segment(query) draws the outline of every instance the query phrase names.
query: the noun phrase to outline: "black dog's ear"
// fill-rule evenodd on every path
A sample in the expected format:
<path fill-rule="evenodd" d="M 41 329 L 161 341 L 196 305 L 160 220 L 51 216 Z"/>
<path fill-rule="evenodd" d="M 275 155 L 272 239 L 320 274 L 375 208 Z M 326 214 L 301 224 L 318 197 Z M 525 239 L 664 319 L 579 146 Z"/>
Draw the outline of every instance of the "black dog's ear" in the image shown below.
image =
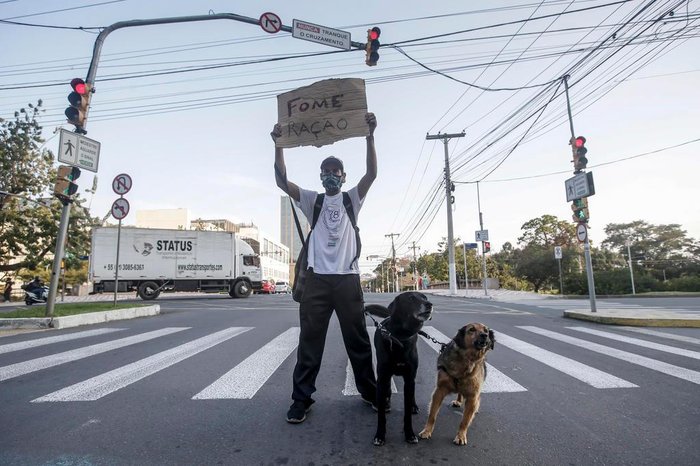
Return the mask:
<path fill-rule="evenodd" d="M 489 335 L 490 345 L 490 349 L 493 350 L 495 345 L 496 340 L 495 339 L 495 335 L 492 329 L 489 329 L 488 333 Z"/>
<path fill-rule="evenodd" d="M 387 307 L 381 305 L 375 304 L 369 304 L 364 307 L 365 311 L 373 315 L 384 318 L 389 317 L 391 313 Z"/>
<path fill-rule="evenodd" d="M 387 309 L 388 309 L 389 315 L 393 314 L 397 306 L 397 302 L 399 298 L 400 297 L 397 297 L 390 303 Z"/>
<path fill-rule="evenodd" d="M 465 327 L 460 328 L 457 334 L 454 339 L 454 340 L 459 348 L 466 349 L 467 347 L 466 343 L 465 342 L 466 332 L 467 326 L 463 326 Z"/>

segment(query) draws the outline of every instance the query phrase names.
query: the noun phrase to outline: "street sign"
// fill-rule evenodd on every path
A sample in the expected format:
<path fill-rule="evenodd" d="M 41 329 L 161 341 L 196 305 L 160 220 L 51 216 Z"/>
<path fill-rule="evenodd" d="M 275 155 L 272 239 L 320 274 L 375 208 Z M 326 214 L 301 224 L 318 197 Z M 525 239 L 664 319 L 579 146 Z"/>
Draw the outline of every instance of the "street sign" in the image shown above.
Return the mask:
<path fill-rule="evenodd" d="M 293 37 L 347 50 L 351 50 L 351 34 L 348 32 L 294 19 L 293 24 L 292 33 Z"/>
<path fill-rule="evenodd" d="M 488 241 L 489 237 L 488 230 L 478 230 L 480 231 L 475 231 L 475 241 L 479 242 L 480 241 Z"/>
<path fill-rule="evenodd" d="M 555 259 L 562 259 L 562 248 L 559 246 L 555 246 L 554 251 Z"/>
<path fill-rule="evenodd" d="M 587 238 L 587 228 L 585 224 L 581 223 L 580 222 L 577 226 L 576 231 L 577 237 L 580 243 L 581 242 L 585 242 Z"/>
<path fill-rule="evenodd" d="M 132 180 L 130 175 L 124 173 L 116 176 L 112 183 L 112 188 L 115 193 L 119 195 L 123 195 L 129 192 L 132 186 Z"/>
<path fill-rule="evenodd" d="M 272 33 L 276 33 L 280 31 L 282 26 L 282 22 L 279 16 L 275 14 L 270 12 L 266 12 L 261 15 L 259 19 L 259 23 L 261 27 L 265 32 Z"/>
<path fill-rule="evenodd" d="M 111 213 L 114 218 L 118 220 L 121 220 L 127 216 L 129 212 L 130 206 L 128 201 L 124 198 L 119 198 L 114 201 L 111 209 Z"/>
<path fill-rule="evenodd" d="M 565 185 L 567 202 L 591 196 L 595 194 L 595 191 L 593 181 L 592 172 L 585 173 L 580 173 L 565 181 Z"/>
<path fill-rule="evenodd" d="M 100 143 L 79 134 L 64 129 L 60 129 L 58 161 L 66 164 L 97 173 L 98 167 L 100 147 Z"/>
<path fill-rule="evenodd" d="M 465 250 L 466 249 L 478 249 L 478 243 L 464 243 Z"/>

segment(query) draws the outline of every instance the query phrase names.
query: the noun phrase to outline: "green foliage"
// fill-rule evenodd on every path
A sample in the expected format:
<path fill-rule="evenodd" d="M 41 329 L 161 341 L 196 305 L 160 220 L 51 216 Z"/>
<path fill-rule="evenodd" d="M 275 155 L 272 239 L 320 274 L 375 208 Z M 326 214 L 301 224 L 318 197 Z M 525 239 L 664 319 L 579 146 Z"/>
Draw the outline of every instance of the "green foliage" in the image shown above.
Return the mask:
<path fill-rule="evenodd" d="M 0 272 L 18 272 L 25 269 L 22 276 L 43 275 L 41 271 L 50 266 L 58 232 L 62 203 L 46 194 L 51 191 L 56 172 L 53 167 L 54 155 L 43 147 L 42 129 L 37 120 L 41 112 L 41 101 L 36 105 L 29 104 L 28 109 L 22 109 L 15 113 L 13 120 L 0 120 L 0 165 L 2 172 L 0 179 L 0 190 L 12 194 L 0 197 Z M 72 208 L 66 247 L 67 255 L 67 269 L 72 269 L 80 265 L 77 257 L 87 255 L 89 248 L 89 228 L 93 221 L 81 205 L 81 201 L 77 199 Z"/>

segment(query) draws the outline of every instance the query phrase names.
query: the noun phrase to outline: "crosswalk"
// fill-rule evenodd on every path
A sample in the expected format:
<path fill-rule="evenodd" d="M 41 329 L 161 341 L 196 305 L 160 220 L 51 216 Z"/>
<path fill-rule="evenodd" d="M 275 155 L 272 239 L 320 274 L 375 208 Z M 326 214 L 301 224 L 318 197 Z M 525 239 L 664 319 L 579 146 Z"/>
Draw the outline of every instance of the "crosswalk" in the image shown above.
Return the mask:
<path fill-rule="evenodd" d="M 654 371 L 694 385 L 700 385 L 700 372 L 696 361 L 700 360 L 700 339 L 656 330 L 619 327 L 604 330 L 575 325 L 554 329 L 524 325 L 496 332 L 497 351 L 533 362 L 543 371 L 554 371 L 573 383 L 581 383 L 596 389 L 638 389 L 645 377 L 637 377 L 630 380 L 609 372 L 614 365 L 600 362 L 600 357 L 589 358 L 584 362 L 575 360 L 591 353 L 604 356 L 605 360 L 616 360 L 645 371 Z M 31 403 L 55 403 L 96 401 L 131 386 L 164 370 L 206 351 L 216 351 L 217 347 L 242 335 L 255 334 L 260 330 L 254 327 L 231 327 L 191 339 L 186 338 L 191 327 L 168 327 L 123 337 L 119 335 L 127 328 L 115 327 L 80 331 L 0 345 L 0 382 L 6 381 L 113 351 L 127 351 L 139 344 L 159 340 L 164 348 L 169 337 L 177 335 L 179 344 L 118 367 L 96 369 L 103 372 L 82 380 L 74 380 L 62 388 L 32 399 Z M 212 380 L 197 380 L 202 388 L 186 397 L 193 402 L 200 400 L 250 400 L 275 377 L 284 377 L 286 385 L 290 379 L 289 368 L 280 369 L 298 347 L 299 327 L 280 329 L 269 341 L 262 342 L 238 363 L 213 376 Z M 488 366 L 488 374 L 483 393 L 517 393 L 531 390 L 532 382 L 502 362 L 497 368 L 492 361 Z M 344 396 L 359 396 L 349 362 L 345 357 L 345 379 L 339 383 L 338 392 Z M 419 351 L 424 359 L 430 354 L 432 362 L 442 346 L 429 339 L 421 338 Z M 446 342 L 451 339 L 436 327 L 428 326 L 423 330 L 436 341 Z M 83 340 L 96 337 L 110 339 L 103 342 L 66 350 L 59 349 L 66 344 L 76 345 Z M 56 347 L 56 352 L 44 356 L 22 358 L 22 354 L 34 351 L 47 352 Z M 420 370 L 430 377 L 435 366 L 423 360 Z M 20 362 L 4 363 L 9 357 L 20 358 Z M 664 361 L 664 356 L 674 358 L 675 365 Z M 0 397 L 8 385 L 0 383 Z M 374 327 L 367 327 L 370 334 L 374 334 Z M 398 391 L 392 380 L 392 392 Z M 517 331 L 517 337 L 507 334 Z M 679 348 L 680 343 L 690 348 Z M 688 361 L 680 366 L 678 361 Z"/>

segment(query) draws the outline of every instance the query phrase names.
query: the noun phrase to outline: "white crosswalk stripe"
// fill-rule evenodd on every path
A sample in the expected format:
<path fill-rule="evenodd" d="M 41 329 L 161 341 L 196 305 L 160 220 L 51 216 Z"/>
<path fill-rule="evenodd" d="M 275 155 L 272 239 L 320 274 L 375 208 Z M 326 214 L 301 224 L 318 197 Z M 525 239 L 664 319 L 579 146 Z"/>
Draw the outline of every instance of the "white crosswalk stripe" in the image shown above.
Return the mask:
<path fill-rule="evenodd" d="M 523 341 L 498 332 L 496 335 L 496 341 L 500 344 L 520 353 L 535 359 L 540 362 L 592 386 L 596 388 L 606 389 L 607 388 L 628 388 L 637 387 L 637 385 L 612 375 L 576 361 L 541 348 Z"/>
<path fill-rule="evenodd" d="M 94 401 L 197 354 L 229 339 L 252 329 L 251 327 L 232 327 L 203 337 L 162 352 L 65 388 L 33 400 L 31 402 Z"/>
<path fill-rule="evenodd" d="M 106 334 L 122 330 L 121 328 L 105 328 L 101 329 L 96 329 L 43 338 L 22 342 L 0 345 L 0 354 L 2 354 L 51 344 L 61 342 L 69 341 L 77 339 Z"/>
<path fill-rule="evenodd" d="M 487 376 L 484 384 L 482 388 L 482 393 L 515 392 L 527 391 L 527 389 L 511 379 L 494 367 L 487 363 Z M 450 339 L 432 326 L 425 326 L 424 332 L 437 340 L 447 343 Z M 434 350 L 439 353 L 442 346 L 423 337 L 423 340 Z"/>
<path fill-rule="evenodd" d="M 700 372 L 687 369 L 650 358 L 580 339 L 537 327 L 527 326 L 523 326 L 519 328 L 582 348 L 645 367 L 645 368 L 660 372 L 698 384 L 700 384 Z"/>
<path fill-rule="evenodd" d="M 700 345 L 700 339 L 695 338 L 683 335 L 679 335 L 640 327 L 634 327 L 620 326 L 616 328 L 628 331 L 650 335 L 683 342 L 696 344 Z"/>
<path fill-rule="evenodd" d="M 635 338 L 620 335 L 613 333 L 601 331 L 585 327 L 568 327 L 569 329 L 581 332 L 599 336 L 630 344 L 648 348 L 660 351 L 688 357 L 695 359 L 700 359 L 700 352 L 683 349 Z"/>
<path fill-rule="evenodd" d="M 139 343 L 188 329 L 190 327 L 177 327 L 173 328 L 165 328 L 112 341 L 91 345 L 86 347 L 68 351 L 6 366 L 0 368 L 0 381 L 5 380 L 40 370 L 56 366 L 127 346 Z"/>
<path fill-rule="evenodd" d="M 298 345 L 298 341 L 300 329 L 294 326 L 278 336 L 193 397 L 198 400 L 207 399 L 251 399 L 257 392 Z"/>
<path fill-rule="evenodd" d="M 345 385 L 342 394 L 346 396 L 356 396 L 360 394 L 356 387 L 354 375 L 349 358 L 346 365 L 346 372 Z M 376 351 L 374 343 L 374 336 L 376 329 L 374 326 L 368 326 L 367 329 L 373 350 L 373 355 L 376 355 Z M 397 393 L 397 387 L 392 376 L 391 383 L 391 393 Z M 376 374 L 376 365 L 374 357 L 373 360 L 373 365 Z"/>

